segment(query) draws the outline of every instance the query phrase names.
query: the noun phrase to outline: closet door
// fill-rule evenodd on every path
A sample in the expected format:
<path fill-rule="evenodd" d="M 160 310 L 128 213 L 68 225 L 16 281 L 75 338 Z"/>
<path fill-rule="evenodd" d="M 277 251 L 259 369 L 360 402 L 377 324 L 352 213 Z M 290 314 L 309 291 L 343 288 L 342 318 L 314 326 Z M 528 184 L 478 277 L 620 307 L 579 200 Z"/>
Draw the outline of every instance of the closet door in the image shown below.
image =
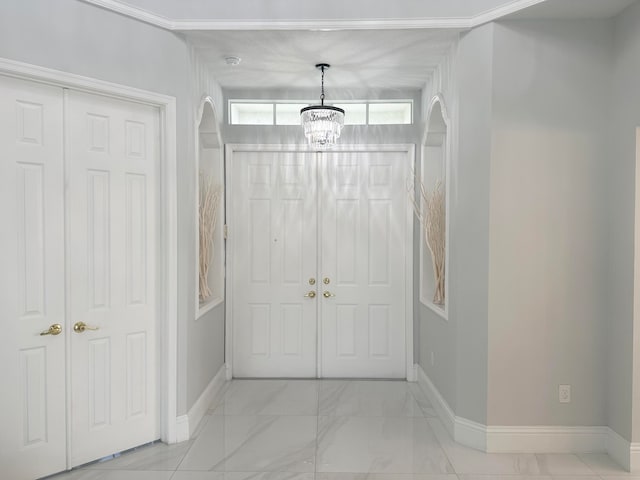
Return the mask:
<path fill-rule="evenodd" d="M 321 339 L 321 377 L 406 378 L 406 290 L 412 286 L 406 282 L 407 262 L 407 210 L 409 206 L 405 185 L 409 174 L 409 159 L 406 152 L 370 152 L 328 152 L 323 154 L 322 169 L 323 173 L 320 197 L 322 201 L 321 228 L 321 276 L 329 282 L 322 284 L 320 331 Z"/>
<path fill-rule="evenodd" d="M 69 326 L 65 319 L 63 164 L 63 89 L 0 76 L 0 216 L 2 223 L 0 234 L 0 314 L 2 330 L 0 353 L 0 383 L 2 390 L 0 397 L 0 475 L 4 478 L 16 480 L 37 478 L 64 470 L 66 465 L 65 343 L 68 339 Z"/>
<path fill-rule="evenodd" d="M 70 276 L 69 293 L 71 413 L 71 467 L 158 439 L 160 435 L 158 418 L 157 343 L 156 253 L 158 225 L 156 212 L 159 153 L 159 112 L 155 108 L 96 95 L 71 91 L 67 93 L 66 124 L 69 178 L 68 209 L 69 236 L 68 267 Z"/>
<path fill-rule="evenodd" d="M 316 153 L 307 152 L 236 151 L 227 163 L 232 198 L 228 204 L 233 209 L 229 221 L 229 255 L 233 277 L 233 374 L 238 377 L 316 377 L 317 305 L 317 230 Z"/>

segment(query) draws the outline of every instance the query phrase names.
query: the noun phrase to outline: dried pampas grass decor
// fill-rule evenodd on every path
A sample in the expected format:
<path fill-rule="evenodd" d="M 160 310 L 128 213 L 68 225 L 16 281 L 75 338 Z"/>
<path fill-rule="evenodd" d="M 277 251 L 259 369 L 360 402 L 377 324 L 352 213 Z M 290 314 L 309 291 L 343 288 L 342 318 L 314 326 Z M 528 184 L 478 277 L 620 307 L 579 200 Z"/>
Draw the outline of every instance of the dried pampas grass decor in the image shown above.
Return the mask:
<path fill-rule="evenodd" d="M 214 249 L 214 233 L 216 225 L 220 200 L 222 193 L 222 187 L 214 185 L 212 177 L 201 173 L 199 177 L 199 292 L 200 300 L 204 301 L 209 298 L 212 294 L 208 281 L 208 277 L 209 269 L 213 259 Z"/>
<path fill-rule="evenodd" d="M 445 211 L 445 197 L 442 182 L 438 181 L 431 192 L 427 191 L 425 184 L 414 175 L 414 180 L 420 189 L 420 200 L 415 199 L 415 188 L 410 188 L 410 197 L 415 214 L 422 227 L 425 243 L 431 254 L 435 287 L 433 303 L 440 306 L 444 306 L 445 300 L 445 234 L 446 230 Z"/>

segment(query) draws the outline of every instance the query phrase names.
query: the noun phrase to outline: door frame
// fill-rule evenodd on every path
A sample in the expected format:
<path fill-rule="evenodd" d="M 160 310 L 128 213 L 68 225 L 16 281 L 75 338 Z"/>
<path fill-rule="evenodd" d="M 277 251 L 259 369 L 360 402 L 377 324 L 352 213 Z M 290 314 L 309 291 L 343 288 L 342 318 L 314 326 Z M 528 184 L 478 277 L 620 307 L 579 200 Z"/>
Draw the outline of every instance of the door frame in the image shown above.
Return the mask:
<path fill-rule="evenodd" d="M 52 69 L 7 59 L 0 57 L 0 74 L 16 78 L 103 96 L 150 105 L 159 109 L 160 117 L 159 209 L 160 219 L 158 254 L 159 262 L 158 303 L 159 323 L 157 327 L 160 365 L 158 373 L 159 387 L 159 423 L 162 442 L 171 443 L 177 442 L 177 206 L 176 101 L 174 97 Z M 67 421 L 67 463 L 70 455 L 69 442 L 69 424 Z M 65 193 L 65 213 L 68 206 Z M 66 290 L 68 293 L 68 271 L 67 274 Z M 64 172 L 66 184 L 68 172 Z M 68 235 L 65 239 L 65 245 L 68 245 Z M 69 419 L 69 404 L 66 411 Z M 69 368 L 67 364 L 67 379 Z M 69 391 L 67 383 L 67 396 Z"/>
<path fill-rule="evenodd" d="M 416 381 L 416 371 L 414 365 L 414 330 L 413 307 L 413 233 L 414 229 L 413 212 L 411 208 L 407 208 L 405 224 L 405 323 L 405 337 L 406 377 L 407 381 Z M 226 144 L 225 149 L 225 205 L 233 205 L 233 187 L 231 182 L 233 165 L 233 157 L 235 152 L 314 152 L 305 144 Z M 225 350 L 226 379 L 231 380 L 233 376 L 233 268 L 226 268 Z M 410 169 L 415 170 L 415 144 L 356 144 L 352 145 L 335 145 L 330 152 L 397 152 L 406 154 Z M 227 242 L 227 258 L 231 259 L 235 253 L 235 248 L 233 234 L 234 223 L 233 212 L 227 210 L 226 219 L 229 230 L 229 238 Z M 317 371 L 321 373 L 321 349 L 317 347 Z M 227 261 L 227 267 L 233 264 Z"/>

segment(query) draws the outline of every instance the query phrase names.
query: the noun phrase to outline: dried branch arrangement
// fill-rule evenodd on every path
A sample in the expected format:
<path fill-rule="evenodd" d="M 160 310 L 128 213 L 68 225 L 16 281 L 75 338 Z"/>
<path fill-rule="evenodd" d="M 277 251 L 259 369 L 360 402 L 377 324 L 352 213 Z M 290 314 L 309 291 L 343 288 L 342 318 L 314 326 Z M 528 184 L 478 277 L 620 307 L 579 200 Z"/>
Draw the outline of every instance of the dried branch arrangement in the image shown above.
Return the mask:
<path fill-rule="evenodd" d="M 420 200 L 415 199 L 415 189 L 410 187 L 410 197 L 415 214 L 422 227 L 425 243 L 431 254 L 435 286 L 433 302 L 437 305 L 444 305 L 445 297 L 445 235 L 446 231 L 445 200 L 444 190 L 441 181 L 437 182 L 432 192 L 427 191 L 425 184 L 414 175 L 414 182 L 419 185 Z"/>
<path fill-rule="evenodd" d="M 199 292 L 200 300 L 204 301 L 212 295 L 208 280 L 209 269 L 213 259 L 214 247 L 214 233 L 216 226 L 219 205 L 222 192 L 222 187 L 214 185 L 212 177 L 201 173 L 199 177 Z"/>

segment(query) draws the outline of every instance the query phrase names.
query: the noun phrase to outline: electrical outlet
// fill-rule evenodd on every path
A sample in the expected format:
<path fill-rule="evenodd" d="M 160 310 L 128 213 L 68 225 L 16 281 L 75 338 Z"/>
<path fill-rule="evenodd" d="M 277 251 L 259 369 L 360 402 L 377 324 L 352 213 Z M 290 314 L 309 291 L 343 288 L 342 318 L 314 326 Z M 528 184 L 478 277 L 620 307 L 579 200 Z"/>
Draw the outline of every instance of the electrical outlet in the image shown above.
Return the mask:
<path fill-rule="evenodd" d="M 433 351 L 431 351 L 430 356 L 431 362 L 431 366 L 434 366 L 435 364 L 435 355 Z"/>
<path fill-rule="evenodd" d="M 559 397 L 559 402 L 562 403 L 570 403 L 571 401 L 571 385 L 559 385 L 558 391 Z"/>

